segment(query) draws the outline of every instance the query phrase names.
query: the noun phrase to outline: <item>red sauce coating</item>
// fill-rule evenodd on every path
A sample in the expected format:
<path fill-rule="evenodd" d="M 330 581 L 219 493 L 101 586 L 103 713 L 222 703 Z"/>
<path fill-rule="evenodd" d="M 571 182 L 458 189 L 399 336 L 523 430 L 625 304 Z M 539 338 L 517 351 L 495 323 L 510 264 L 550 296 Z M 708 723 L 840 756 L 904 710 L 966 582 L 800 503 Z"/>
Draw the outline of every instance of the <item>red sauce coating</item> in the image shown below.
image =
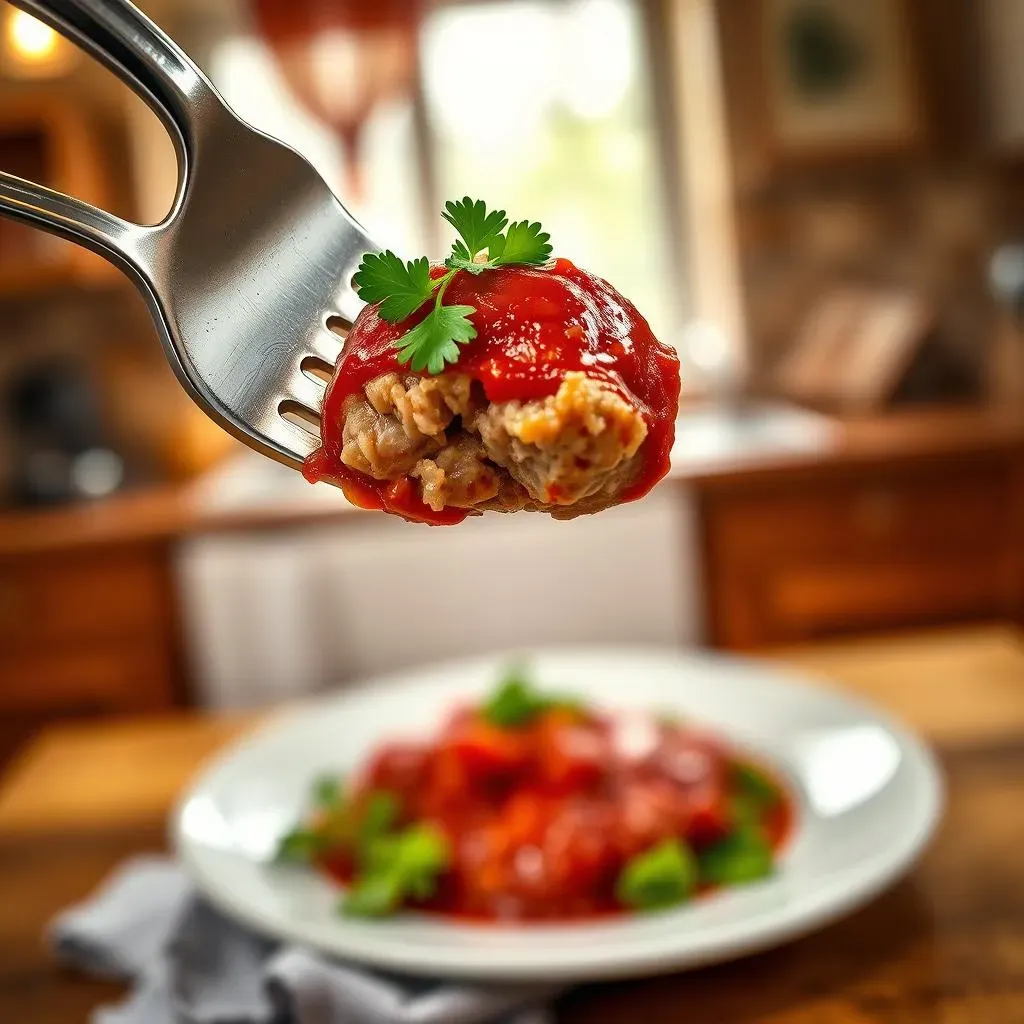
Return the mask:
<path fill-rule="evenodd" d="M 649 430 L 642 447 L 643 468 L 635 484 L 621 496 L 624 502 L 645 496 L 668 471 L 680 388 L 678 359 L 674 350 L 658 341 L 636 308 L 605 281 L 560 258 L 550 268 L 508 267 L 480 274 L 458 273 L 447 288 L 444 303 L 473 305 L 477 337 L 462 348 L 460 359 L 447 372 L 467 375 L 480 382 L 489 401 L 528 400 L 554 395 L 567 372 L 580 371 L 607 384 L 641 412 Z M 394 343 L 428 314 L 428 305 L 402 323 L 391 324 L 378 317 L 376 305 L 363 309 L 348 337 L 323 403 L 323 446 L 308 459 L 303 473 L 311 481 L 326 480 L 339 484 L 351 502 L 363 508 L 389 511 L 410 520 L 439 525 L 457 524 L 469 514 L 465 509 L 447 508 L 438 514 L 422 503 L 409 480 L 378 481 L 350 469 L 341 462 L 343 402 L 383 372 L 402 372 Z M 431 271 L 435 277 L 446 272 L 442 266 Z"/>
<path fill-rule="evenodd" d="M 616 880 L 627 860 L 665 839 L 681 838 L 697 853 L 728 836 L 735 826 L 731 806 L 737 790 L 735 779 L 736 755 L 717 739 L 689 727 L 662 723 L 654 726 L 654 741 L 642 752 L 624 753 L 615 739 L 616 719 L 586 712 L 550 710 L 528 727 L 511 731 L 490 725 L 473 707 L 457 709 L 434 742 L 394 743 L 380 747 L 356 782 L 355 801 L 365 792 L 384 789 L 399 797 L 407 821 L 428 821 L 444 830 L 452 851 L 452 863 L 433 898 L 416 904 L 416 909 L 480 921 L 568 921 L 631 912 L 615 898 Z M 793 800 L 772 773 L 744 758 L 742 764 L 754 767 L 776 785 L 780 799 L 765 810 L 760 822 L 765 837 L 776 853 L 787 843 L 795 822 Z M 355 867 L 348 852 L 340 849 L 322 859 L 320 868 L 343 885 L 353 881 Z"/>

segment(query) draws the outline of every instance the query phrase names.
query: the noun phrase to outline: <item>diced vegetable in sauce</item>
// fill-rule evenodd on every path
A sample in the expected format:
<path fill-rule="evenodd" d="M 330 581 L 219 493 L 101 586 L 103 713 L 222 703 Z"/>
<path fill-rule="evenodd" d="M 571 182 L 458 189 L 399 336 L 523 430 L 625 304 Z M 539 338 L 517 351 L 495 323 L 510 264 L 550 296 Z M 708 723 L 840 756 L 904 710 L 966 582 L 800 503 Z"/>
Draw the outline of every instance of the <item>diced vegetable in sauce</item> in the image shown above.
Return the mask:
<path fill-rule="evenodd" d="M 522 667 L 512 667 L 489 697 L 475 705 L 456 708 L 431 742 L 382 745 L 345 787 L 329 778 L 315 782 L 307 816 L 280 842 L 279 860 L 318 868 L 347 889 L 339 905 L 345 915 L 381 917 L 406 908 L 494 921 L 569 920 L 616 913 L 657 911 L 685 903 L 717 887 L 753 882 L 771 875 L 792 823 L 792 801 L 772 773 L 695 727 L 653 712 L 624 726 L 625 718 L 603 713 L 576 698 L 538 689 Z"/>

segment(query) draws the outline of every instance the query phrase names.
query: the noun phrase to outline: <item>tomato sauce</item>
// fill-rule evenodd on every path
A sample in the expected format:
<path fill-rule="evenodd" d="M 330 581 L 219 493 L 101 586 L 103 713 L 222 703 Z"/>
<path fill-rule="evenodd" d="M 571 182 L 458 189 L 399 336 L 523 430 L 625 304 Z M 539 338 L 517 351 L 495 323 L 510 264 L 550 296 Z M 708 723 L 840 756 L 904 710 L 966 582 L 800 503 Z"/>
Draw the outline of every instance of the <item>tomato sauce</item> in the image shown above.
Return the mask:
<path fill-rule="evenodd" d="M 728 837 L 736 825 L 737 767 L 752 768 L 775 789 L 776 797 L 763 811 L 758 826 L 774 853 L 784 848 L 794 828 L 794 803 L 775 777 L 745 757 L 741 760 L 719 741 L 691 728 L 647 720 L 642 748 L 623 744 L 622 722 L 584 711 L 552 710 L 525 728 L 510 730 L 491 725 L 473 708 L 455 711 L 436 742 L 382 746 L 356 781 L 355 795 L 385 789 L 399 798 L 407 822 L 429 822 L 445 832 L 452 852 L 451 862 L 432 898 L 411 904 L 419 910 L 478 921 L 572 921 L 630 912 L 616 897 L 616 882 L 627 861 L 668 839 L 682 839 L 696 855 Z M 353 880 L 354 864 L 343 852 L 322 858 L 320 868 L 345 885 Z M 702 885 L 696 895 L 711 892 L 712 886 Z"/>
<path fill-rule="evenodd" d="M 680 391 L 679 362 L 674 350 L 658 341 L 637 309 L 608 283 L 562 258 L 547 268 L 507 267 L 476 275 L 464 271 L 456 274 L 445 293 L 445 304 L 474 306 L 476 312 L 469 316 L 479 334 L 461 349 L 460 359 L 445 372 L 468 375 L 480 383 L 490 402 L 539 399 L 554 394 L 568 371 L 581 371 L 607 385 L 640 410 L 649 431 L 642 447 L 642 472 L 620 500 L 629 501 L 643 497 L 668 472 Z M 304 472 L 309 481 L 327 480 L 341 486 L 349 500 L 360 507 L 394 512 L 411 520 L 440 525 L 460 523 L 470 512 L 451 507 L 437 513 L 421 502 L 410 480 L 378 481 L 350 469 L 341 462 L 343 401 L 350 395 L 361 392 L 366 383 L 386 372 L 403 372 L 394 343 L 428 314 L 429 304 L 398 325 L 381 320 L 374 305 L 364 308 L 349 334 L 324 401 L 322 420 L 322 447 L 307 460 Z M 446 272 L 444 267 L 433 268 L 434 278 Z"/>

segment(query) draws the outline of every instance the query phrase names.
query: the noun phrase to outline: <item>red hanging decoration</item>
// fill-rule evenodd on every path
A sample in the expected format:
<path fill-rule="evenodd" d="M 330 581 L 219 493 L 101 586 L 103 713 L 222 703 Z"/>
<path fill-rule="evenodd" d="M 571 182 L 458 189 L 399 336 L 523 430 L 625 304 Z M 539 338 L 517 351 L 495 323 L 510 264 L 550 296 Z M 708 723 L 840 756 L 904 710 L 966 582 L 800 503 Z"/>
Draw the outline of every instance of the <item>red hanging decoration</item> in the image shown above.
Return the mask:
<path fill-rule="evenodd" d="M 423 0 L 253 0 L 256 25 L 271 47 L 286 81 L 306 108 L 332 128 L 343 142 L 347 164 L 349 197 L 357 200 L 362 190 L 359 142 L 365 122 L 377 104 L 403 96 L 412 86 L 416 75 L 418 34 Z"/>

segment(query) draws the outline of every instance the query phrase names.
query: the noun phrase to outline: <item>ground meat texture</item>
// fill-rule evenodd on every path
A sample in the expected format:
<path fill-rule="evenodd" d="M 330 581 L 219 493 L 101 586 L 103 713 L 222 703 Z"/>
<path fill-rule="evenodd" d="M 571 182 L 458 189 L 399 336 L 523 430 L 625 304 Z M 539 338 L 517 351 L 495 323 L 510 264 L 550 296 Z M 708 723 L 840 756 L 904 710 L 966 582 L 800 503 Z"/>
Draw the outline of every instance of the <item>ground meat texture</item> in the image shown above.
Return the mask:
<path fill-rule="evenodd" d="M 409 474 L 422 457 L 439 451 L 446 443 L 445 430 L 457 416 L 469 415 L 480 403 L 473 398 L 471 382 L 465 377 L 421 378 L 415 375 L 400 376 L 389 372 L 369 382 L 362 395 L 350 395 L 343 406 L 342 460 L 345 465 L 378 480 L 389 480 Z"/>
<path fill-rule="evenodd" d="M 597 498 L 597 507 L 610 505 L 628 482 L 636 466 L 633 460 L 647 434 L 646 424 L 635 408 L 607 387 L 579 373 L 569 373 L 554 396 L 524 403 L 516 401 L 492 404 L 475 418 L 474 427 L 480 434 L 490 458 L 503 467 L 543 506 L 551 508 L 574 506 L 588 498 Z"/>
<path fill-rule="evenodd" d="M 495 499 L 501 489 L 501 470 L 488 460 L 486 451 L 479 439 L 466 432 L 460 432 L 433 457 L 420 460 L 410 475 L 419 480 L 421 488 L 421 500 L 436 512 L 447 507 L 472 508 Z"/>
<path fill-rule="evenodd" d="M 629 483 L 638 466 L 635 457 L 647 433 L 645 421 L 631 405 L 606 386 L 579 373 L 569 373 L 554 395 L 534 401 L 487 403 L 480 388 L 467 377 L 455 374 L 426 378 L 387 374 L 368 382 L 363 396 L 350 396 L 344 407 L 342 462 L 351 468 L 380 480 L 412 479 L 418 488 L 420 500 L 436 512 L 448 507 L 475 511 L 548 511 L 562 518 L 608 507 Z"/>

